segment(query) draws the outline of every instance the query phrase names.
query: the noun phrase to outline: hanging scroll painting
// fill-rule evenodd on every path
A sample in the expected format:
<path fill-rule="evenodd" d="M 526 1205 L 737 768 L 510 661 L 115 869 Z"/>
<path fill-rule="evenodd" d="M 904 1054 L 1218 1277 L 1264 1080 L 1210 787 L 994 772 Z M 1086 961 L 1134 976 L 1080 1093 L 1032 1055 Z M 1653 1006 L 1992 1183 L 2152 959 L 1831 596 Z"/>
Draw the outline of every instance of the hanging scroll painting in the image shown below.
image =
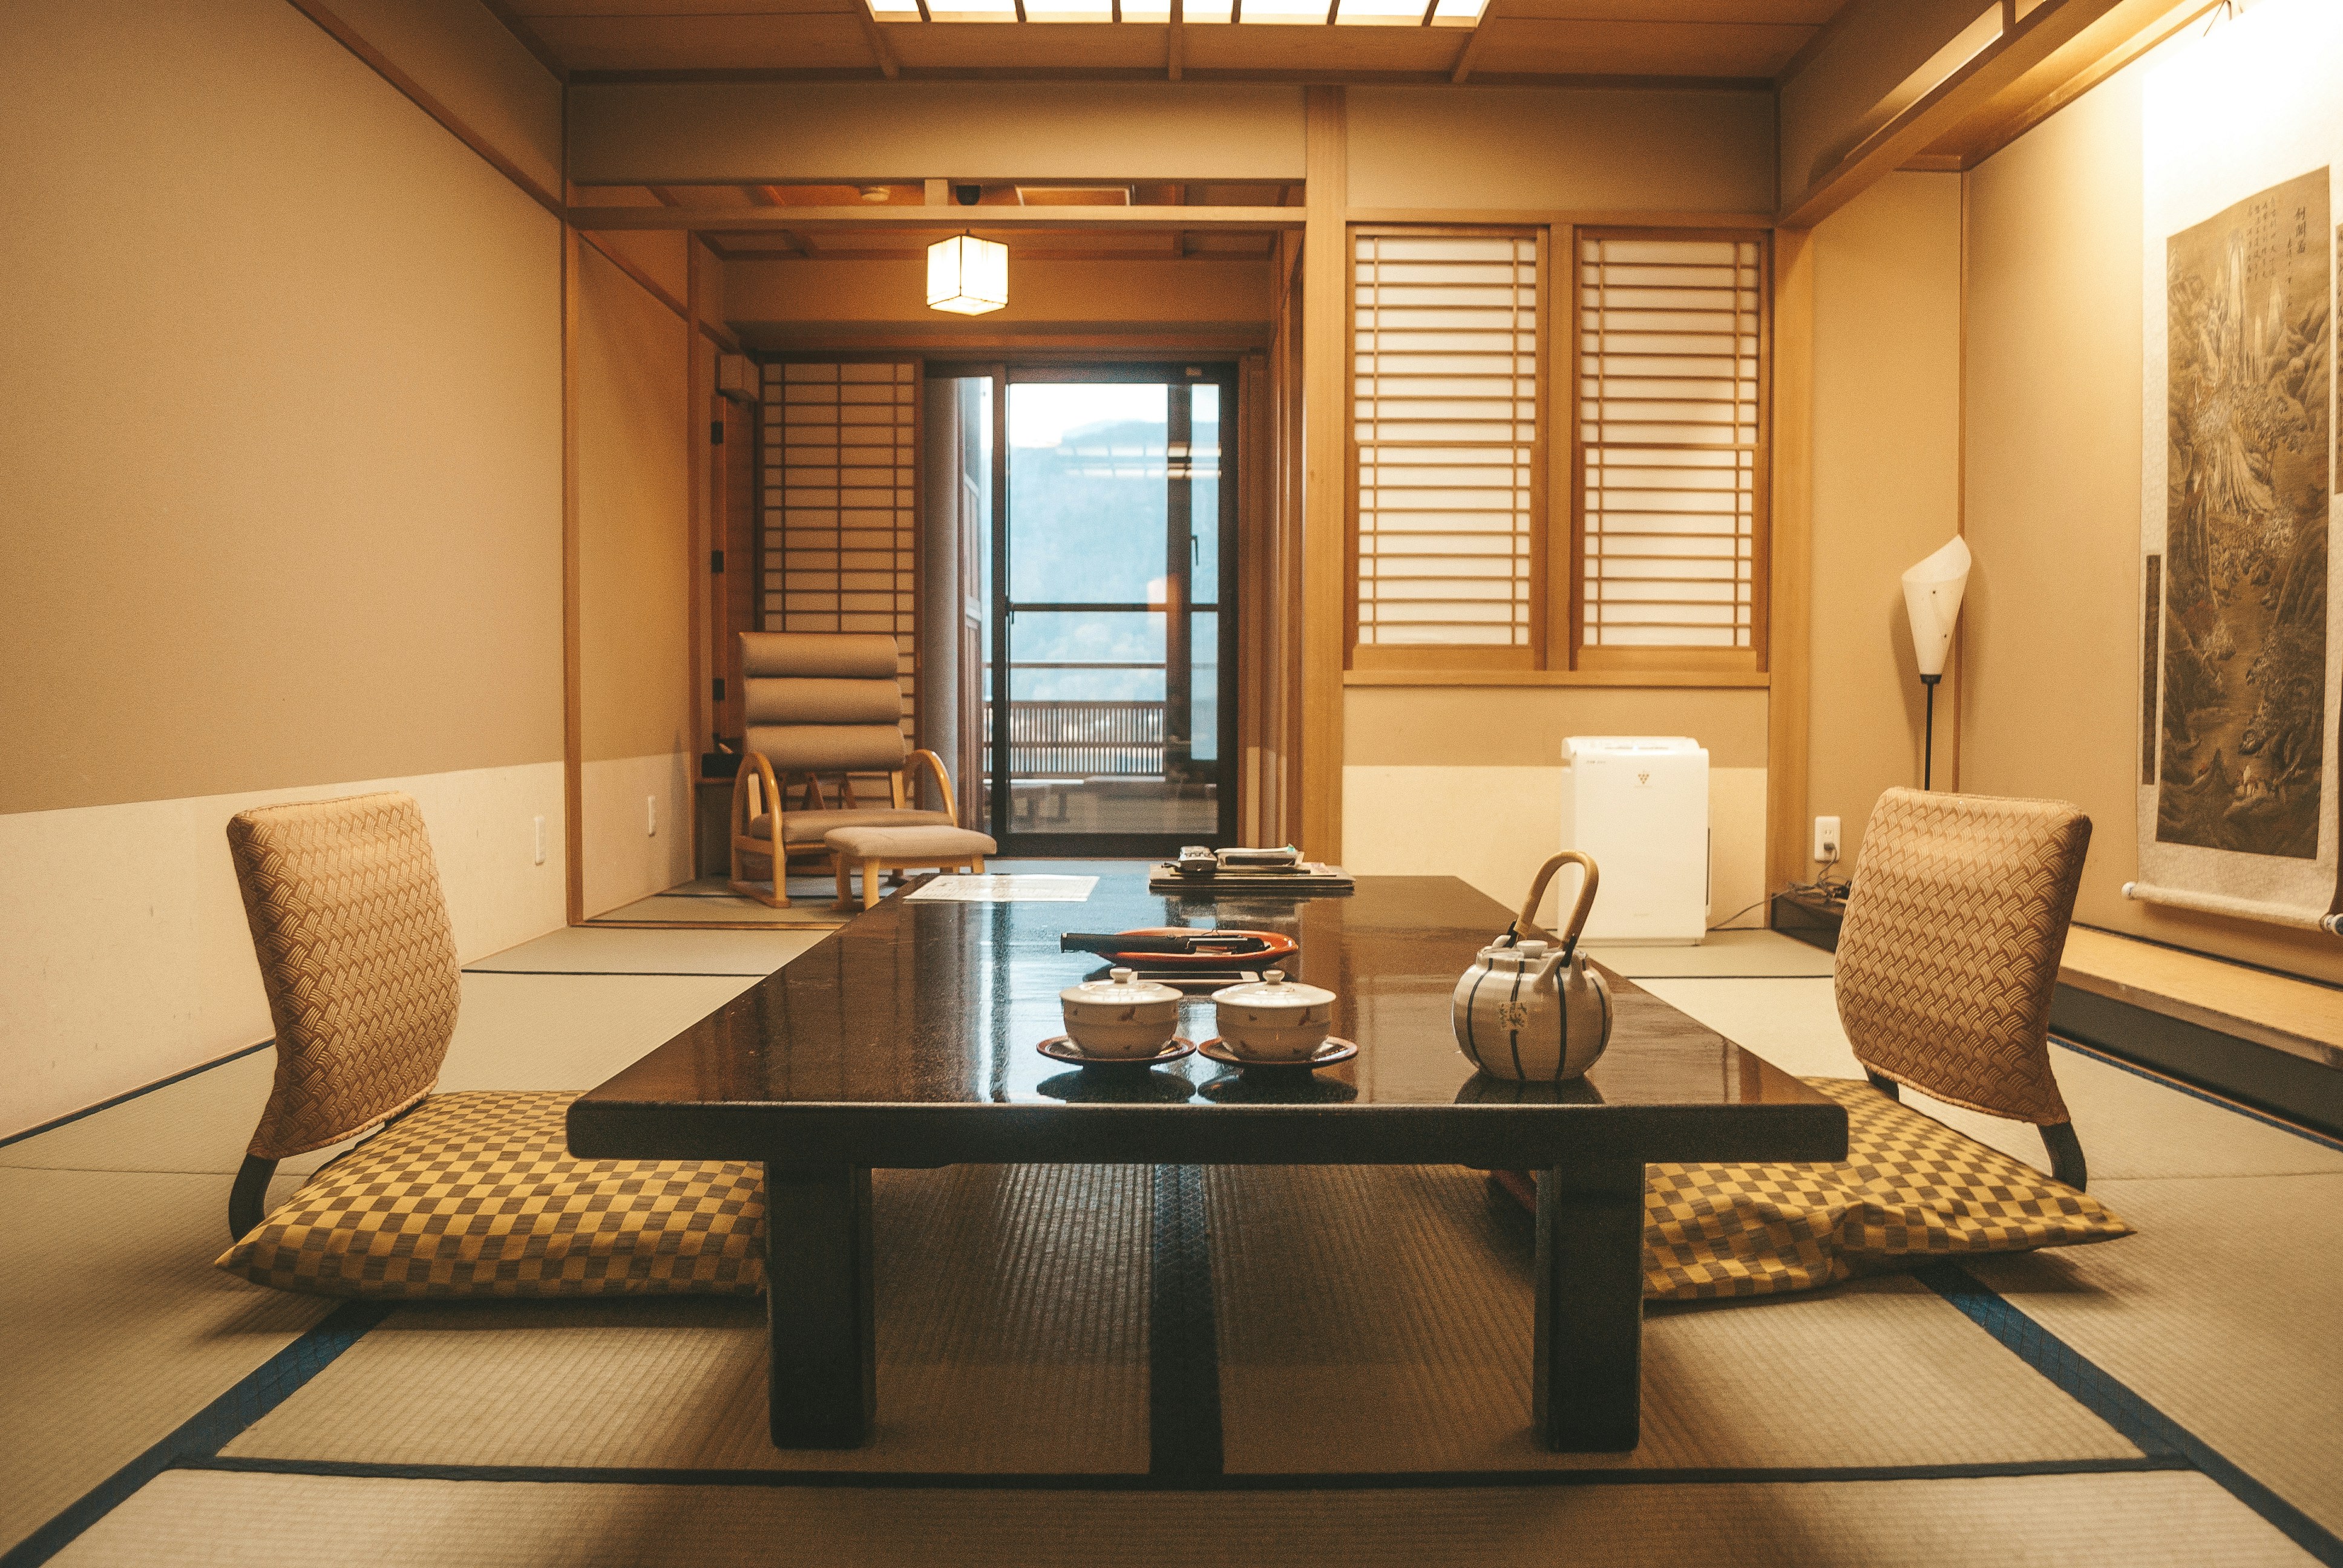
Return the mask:
<path fill-rule="evenodd" d="M 2265 0 L 2153 70 L 2144 95 L 2145 377 L 2138 869 L 2133 897 L 2302 927 L 2338 914 L 2338 696 L 2343 696 L 2343 551 L 2335 394 L 2343 136 L 2343 7 L 2313 0 Z"/>

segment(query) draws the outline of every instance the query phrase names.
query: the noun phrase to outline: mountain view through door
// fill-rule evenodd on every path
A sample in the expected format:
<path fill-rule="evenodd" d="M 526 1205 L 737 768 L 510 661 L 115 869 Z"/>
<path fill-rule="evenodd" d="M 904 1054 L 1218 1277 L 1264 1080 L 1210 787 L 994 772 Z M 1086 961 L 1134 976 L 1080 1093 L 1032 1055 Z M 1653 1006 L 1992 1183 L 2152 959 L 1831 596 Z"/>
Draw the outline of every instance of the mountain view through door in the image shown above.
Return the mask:
<path fill-rule="evenodd" d="M 992 540 L 989 724 L 994 830 L 1015 853 L 1155 853 L 1230 839 L 1234 819 L 1227 584 L 1233 555 L 1233 501 L 1222 481 L 1222 408 L 1233 407 L 1232 386 L 1218 367 L 1128 370 L 1010 370 L 1006 388 L 1006 498 Z"/>

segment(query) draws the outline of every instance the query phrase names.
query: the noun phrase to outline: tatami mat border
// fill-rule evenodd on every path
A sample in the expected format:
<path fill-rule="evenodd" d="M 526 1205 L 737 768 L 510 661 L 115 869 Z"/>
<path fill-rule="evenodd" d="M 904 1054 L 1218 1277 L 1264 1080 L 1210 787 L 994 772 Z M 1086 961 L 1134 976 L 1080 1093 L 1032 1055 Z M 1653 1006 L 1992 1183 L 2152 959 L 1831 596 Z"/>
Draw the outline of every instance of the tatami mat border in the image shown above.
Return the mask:
<path fill-rule="evenodd" d="M 273 1037 L 196 1065 L 154 1081 L 29 1128 L 0 1137 L 0 1148 L 56 1130 L 64 1126 L 180 1082 L 273 1046 Z"/>
<path fill-rule="evenodd" d="M 217 1454 L 187 1459 L 169 1468 L 343 1478 L 469 1482 L 698 1486 L 710 1488 L 1200 1493 L 1452 1490 L 1462 1489 L 1899 1482 L 2189 1471 L 2193 1467 L 2179 1455 L 2092 1458 L 1889 1466 L 1546 1469 L 1469 1472 L 1405 1472 L 1252 1473 L 1204 1475 L 1111 1473 L 931 1473 L 421 1464 L 304 1460 Z"/>
<path fill-rule="evenodd" d="M 352 1301 L 344 1303 L 185 1422 L 0 1556 L 0 1568 L 26 1568 L 45 1563 L 158 1474 L 216 1456 L 220 1449 L 272 1412 L 391 1313 L 397 1303 Z"/>
<path fill-rule="evenodd" d="M 462 973 L 547 978 L 675 978 L 696 979 L 735 978 L 765 979 L 778 970 L 730 971 L 691 970 L 688 971 L 628 970 L 601 970 L 564 971 L 560 970 L 491 969 L 474 966 L 464 969 Z"/>
<path fill-rule="evenodd" d="M 1913 1275 L 2153 1459 L 2178 1459 L 2202 1473 L 2324 1564 L 2343 1568 L 2343 1539 L 2329 1532 L 1955 1262 L 1938 1261 L 1913 1271 Z"/>
<path fill-rule="evenodd" d="M 1161 1165 L 1154 1168 L 1149 1332 L 1150 1474 L 1161 1478 L 1217 1478 L 1223 1470 L 1223 1426 L 1211 1242 L 1202 1167 Z"/>

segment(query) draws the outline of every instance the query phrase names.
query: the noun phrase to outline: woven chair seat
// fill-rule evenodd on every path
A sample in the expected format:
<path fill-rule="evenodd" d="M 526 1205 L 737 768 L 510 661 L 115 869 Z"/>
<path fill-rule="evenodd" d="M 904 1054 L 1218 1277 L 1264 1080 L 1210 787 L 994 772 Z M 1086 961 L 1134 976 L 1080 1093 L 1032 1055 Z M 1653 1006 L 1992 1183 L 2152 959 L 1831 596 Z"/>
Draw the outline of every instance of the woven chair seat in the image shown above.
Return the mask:
<path fill-rule="evenodd" d="M 216 1261 L 218 1267 L 265 1286 L 327 1296 L 399 1299 L 684 1293 L 754 1294 L 763 1287 L 765 1199 L 759 1169 L 754 1162 L 587 1161 L 570 1157 L 565 1141 L 569 1092 L 460 1091 L 436 1095 L 321 1170 Z"/>
<path fill-rule="evenodd" d="M 1850 1157 L 1844 1163 L 1653 1164 L 1647 1169 L 1644 1291 L 1648 1299 L 1695 1300 L 1786 1293 L 1934 1258 L 2099 1241 L 2132 1234 L 2132 1227 L 2097 1201 L 1895 1101 L 1865 1081 L 1815 1078 L 1804 1081 L 1848 1109 Z"/>

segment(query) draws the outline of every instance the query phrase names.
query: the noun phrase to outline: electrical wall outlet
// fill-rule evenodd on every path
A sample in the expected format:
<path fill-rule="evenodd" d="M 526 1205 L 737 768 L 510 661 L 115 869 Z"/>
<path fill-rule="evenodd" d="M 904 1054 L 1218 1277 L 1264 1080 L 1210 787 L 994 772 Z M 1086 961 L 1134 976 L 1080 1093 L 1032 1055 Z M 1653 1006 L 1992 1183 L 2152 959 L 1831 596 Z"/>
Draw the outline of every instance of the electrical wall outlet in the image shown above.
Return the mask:
<path fill-rule="evenodd" d="M 1825 864 L 1838 860 L 1841 850 L 1841 821 L 1837 816 L 1817 816 L 1814 822 L 1814 859 Z"/>
<path fill-rule="evenodd" d="M 542 814 L 534 818 L 534 864 L 544 865 L 547 856 L 546 819 Z"/>
<path fill-rule="evenodd" d="M 658 829 L 656 796 L 646 796 L 647 819 L 647 836 L 656 836 Z"/>

